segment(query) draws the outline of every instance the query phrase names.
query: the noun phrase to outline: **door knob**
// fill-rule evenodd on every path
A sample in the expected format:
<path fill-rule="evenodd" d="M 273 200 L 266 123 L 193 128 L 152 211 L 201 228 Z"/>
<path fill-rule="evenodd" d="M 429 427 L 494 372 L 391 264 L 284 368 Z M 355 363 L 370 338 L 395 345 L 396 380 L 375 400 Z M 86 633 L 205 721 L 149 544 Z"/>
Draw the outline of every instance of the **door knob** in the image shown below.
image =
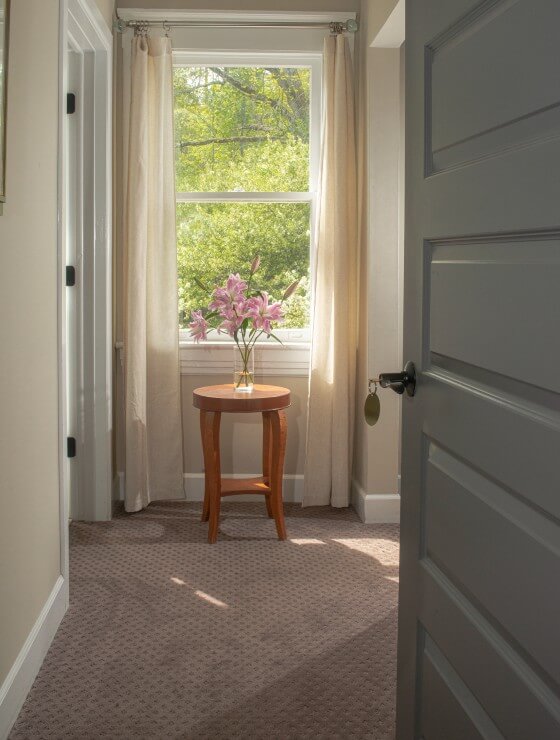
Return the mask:
<path fill-rule="evenodd" d="M 406 391 L 407 395 L 414 396 L 416 384 L 416 376 L 415 367 L 413 363 L 409 361 L 406 364 L 402 372 L 392 373 L 383 373 L 379 375 L 379 385 L 383 388 L 389 388 L 398 394 L 402 394 Z"/>

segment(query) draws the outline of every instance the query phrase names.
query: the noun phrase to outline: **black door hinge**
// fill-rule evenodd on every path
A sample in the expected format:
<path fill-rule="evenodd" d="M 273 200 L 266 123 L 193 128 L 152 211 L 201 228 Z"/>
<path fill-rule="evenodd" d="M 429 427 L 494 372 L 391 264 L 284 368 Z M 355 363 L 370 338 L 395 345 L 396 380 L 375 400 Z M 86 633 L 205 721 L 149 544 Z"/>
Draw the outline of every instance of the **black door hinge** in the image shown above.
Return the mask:
<path fill-rule="evenodd" d="M 67 437 L 67 456 L 68 458 L 72 458 L 76 456 L 76 439 L 73 437 Z"/>
<path fill-rule="evenodd" d="M 71 287 L 75 285 L 76 281 L 76 272 L 74 266 L 66 266 L 66 286 Z"/>
<path fill-rule="evenodd" d="M 67 114 L 72 114 L 75 112 L 76 108 L 76 97 L 74 93 L 67 93 Z"/>

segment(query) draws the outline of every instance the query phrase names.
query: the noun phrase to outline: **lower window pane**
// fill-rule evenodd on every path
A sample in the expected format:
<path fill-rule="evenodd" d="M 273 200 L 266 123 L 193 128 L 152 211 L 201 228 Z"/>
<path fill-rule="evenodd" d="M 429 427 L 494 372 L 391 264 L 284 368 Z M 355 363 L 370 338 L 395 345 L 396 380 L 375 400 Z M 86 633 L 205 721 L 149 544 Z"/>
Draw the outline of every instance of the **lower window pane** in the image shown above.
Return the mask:
<path fill-rule="evenodd" d="M 286 304 L 286 320 L 281 328 L 303 328 L 309 326 L 309 304 L 310 204 L 304 203 L 178 203 L 177 208 L 178 281 L 180 328 L 186 328 L 192 311 L 207 307 L 210 300 L 209 293 L 197 284 L 197 280 L 211 288 L 223 282 L 230 273 L 240 273 L 242 278 L 247 278 L 252 260 L 258 254 L 261 259 L 261 265 L 253 281 L 254 288 L 267 291 L 275 300 L 280 300 L 286 287 L 297 278 L 303 278 L 298 291 Z"/>

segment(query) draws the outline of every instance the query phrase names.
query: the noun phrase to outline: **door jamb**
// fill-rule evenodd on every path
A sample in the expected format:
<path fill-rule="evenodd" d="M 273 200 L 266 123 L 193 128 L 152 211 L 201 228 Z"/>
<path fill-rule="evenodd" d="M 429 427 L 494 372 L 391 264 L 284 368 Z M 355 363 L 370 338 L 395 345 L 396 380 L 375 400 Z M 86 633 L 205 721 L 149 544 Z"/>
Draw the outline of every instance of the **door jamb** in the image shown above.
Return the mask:
<path fill-rule="evenodd" d="M 91 103 L 92 109 L 91 131 L 94 155 L 91 162 L 89 202 L 84 200 L 84 205 L 93 214 L 90 237 L 92 276 L 88 295 L 83 296 L 92 306 L 91 321 L 81 328 L 82 342 L 89 345 L 92 368 L 92 387 L 87 389 L 86 403 L 88 410 L 85 421 L 89 443 L 85 456 L 89 461 L 92 478 L 90 510 L 92 520 L 108 520 L 111 516 L 112 482 L 112 247 L 111 241 L 112 205 L 112 32 L 107 26 L 94 0 L 61 0 L 59 11 L 59 93 L 58 160 L 58 267 L 57 290 L 58 295 L 59 439 L 60 562 L 66 590 L 66 603 L 68 603 L 68 546 L 69 486 L 66 450 L 67 427 L 66 304 L 66 187 L 66 99 L 68 75 L 67 51 L 70 35 L 74 44 L 93 56 L 95 94 Z"/>

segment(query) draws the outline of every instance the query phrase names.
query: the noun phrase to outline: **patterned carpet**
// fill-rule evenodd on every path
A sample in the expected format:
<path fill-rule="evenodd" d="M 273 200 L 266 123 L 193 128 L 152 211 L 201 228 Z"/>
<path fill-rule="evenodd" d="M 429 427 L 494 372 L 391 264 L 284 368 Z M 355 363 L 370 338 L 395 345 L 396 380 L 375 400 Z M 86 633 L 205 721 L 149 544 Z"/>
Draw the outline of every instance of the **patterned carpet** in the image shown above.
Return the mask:
<path fill-rule="evenodd" d="M 398 527 L 393 525 L 362 525 L 353 511 L 286 505 L 288 542 L 276 541 L 273 521 L 264 517 L 264 503 L 224 503 L 219 540 L 213 547 L 206 543 L 206 525 L 200 524 L 200 504 L 159 503 L 136 515 L 120 515 L 109 523 L 71 525 L 71 605 L 10 736 L 11 740 L 126 738 L 245 739 L 364 738 L 384 740 L 394 737 L 398 563 Z"/>

